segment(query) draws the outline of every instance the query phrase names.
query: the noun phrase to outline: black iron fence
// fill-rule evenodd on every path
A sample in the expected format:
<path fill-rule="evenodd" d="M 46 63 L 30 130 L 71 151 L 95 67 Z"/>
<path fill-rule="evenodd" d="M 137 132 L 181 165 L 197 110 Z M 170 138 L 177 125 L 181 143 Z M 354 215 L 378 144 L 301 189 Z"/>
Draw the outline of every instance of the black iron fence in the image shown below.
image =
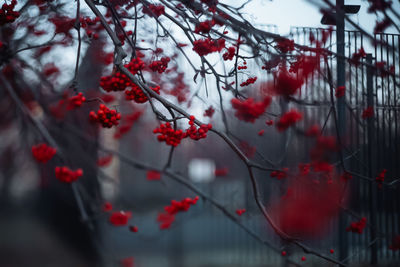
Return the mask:
<path fill-rule="evenodd" d="M 346 64 L 346 116 L 344 141 L 345 149 L 346 167 L 367 177 L 372 177 L 373 181 L 365 179 L 353 179 L 350 184 L 350 200 L 345 211 L 348 215 L 341 219 L 337 231 L 338 236 L 336 246 L 342 248 L 341 259 L 346 258 L 348 262 L 353 263 L 370 262 L 372 257 L 376 257 L 379 263 L 392 263 L 399 260 L 399 253 L 388 249 L 393 237 L 400 234 L 400 203 L 399 190 L 396 184 L 396 179 L 400 178 L 400 164 L 399 115 L 400 103 L 399 99 L 400 87 L 399 80 L 400 70 L 399 45 L 400 35 L 379 33 L 374 36 L 374 40 L 369 39 L 359 32 L 355 31 L 345 31 L 345 57 L 350 58 L 362 48 L 368 53 L 366 57 L 362 58 L 360 64 L 355 64 L 348 60 Z M 329 102 L 330 87 L 323 73 L 328 70 L 321 65 L 322 74 L 312 78 L 305 84 L 303 99 L 309 102 Z M 336 48 L 335 31 L 329 32 L 325 29 L 317 28 L 303 28 L 295 27 L 290 31 L 293 38 L 298 44 L 311 45 L 308 36 L 312 35 L 318 40 L 324 31 L 330 35 L 324 47 L 335 52 Z M 329 106 L 321 104 L 316 107 L 302 106 L 303 111 L 309 120 L 322 122 L 330 111 Z M 369 230 L 361 235 L 347 233 L 342 227 L 357 219 L 357 215 L 367 217 Z M 374 180 L 383 169 L 387 170 L 385 182 L 392 185 L 379 187 Z M 332 76 L 336 78 L 336 56 L 332 55 L 328 59 Z M 372 120 L 362 120 L 362 113 L 367 107 L 372 107 L 374 115 Z M 335 127 L 333 119 L 327 121 L 326 134 L 334 134 Z"/>

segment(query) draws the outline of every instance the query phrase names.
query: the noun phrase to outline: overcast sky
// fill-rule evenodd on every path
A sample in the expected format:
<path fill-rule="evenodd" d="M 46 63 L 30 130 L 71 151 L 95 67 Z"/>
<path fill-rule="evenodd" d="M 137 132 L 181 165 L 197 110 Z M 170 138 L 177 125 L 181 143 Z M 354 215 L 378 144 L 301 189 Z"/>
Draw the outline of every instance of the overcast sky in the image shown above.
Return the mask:
<path fill-rule="evenodd" d="M 323 27 L 320 22 L 322 16 L 319 10 L 315 5 L 311 4 L 309 0 L 254 0 L 246 7 L 246 12 L 253 17 L 252 21 L 256 23 L 274 24 L 278 26 L 280 34 L 288 34 L 291 26 Z M 367 11 L 369 5 L 366 0 L 345 0 L 345 4 L 353 4 L 362 5 L 359 14 L 351 16 L 351 19 L 370 32 L 372 32 L 375 25 L 376 17 L 374 14 L 368 14 Z M 400 10 L 400 5 L 399 1 L 394 1 L 393 6 L 395 10 Z M 226 0 L 226 2 L 231 4 L 236 1 Z M 312 2 L 318 2 L 323 3 L 323 0 L 315 0 Z M 391 32 L 395 33 L 395 31 L 387 31 Z"/>

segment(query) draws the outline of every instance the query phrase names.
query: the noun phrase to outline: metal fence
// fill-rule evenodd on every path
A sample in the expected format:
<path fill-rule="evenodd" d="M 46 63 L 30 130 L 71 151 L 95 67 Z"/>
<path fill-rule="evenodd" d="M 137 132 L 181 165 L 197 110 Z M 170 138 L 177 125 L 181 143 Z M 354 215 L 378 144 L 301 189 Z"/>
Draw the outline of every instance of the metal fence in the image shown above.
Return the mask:
<path fill-rule="evenodd" d="M 390 183 L 400 177 L 399 96 L 400 55 L 399 35 L 378 34 L 372 42 L 357 31 L 345 31 L 345 56 L 349 58 L 362 47 L 371 55 L 357 65 L 346 62 L 346 116 L 344 141 L 347 148 L 343 150 L 347 168 L 366 177 L 375 177 L 383 169 L 388 169 L 385 182 Z M 190 210 L 191 215 L 176 221 L 176 227 L 160 233 L 155 222 L 157 207 L 150 213 L 135 213 L 136 222 L 142 226 L 141 232 L 155 234 L 134 238 L 126 231 L 111 231 L 105 224 L 104 239 L 118 257 L 134 255 L 137 266 L 287 266 L 285 259 L 279 253 L 256 241 L 207 202 L 201 203 Z M 306 240 L 307 244 L 327 254 L 331 248 L 338 252 L 330 256 L 355 266 L 370 262 L 375 253 L 379 264 L 400 262 L 400 253 L 387 249 L 393 236 L 400 234 L 400 196 L 398 187 L 383 186 L 380 190 L 376 183 L 355 176 L 349 183 L 350 199 L 342 211 L 343 216 L 329 224 L 329 236 L 323 239 Z M 200 146 L 188 148 L 183 143 L 175 156 L 175 162 L 181 162 L 175 168 L 183 170 L 185 159 L 196 157 L 212 157 L 222 165 L 229 164 L 231 175 L 228 181 L 218 181 L 198 186 L 230 208 L 238 207 L 248 209 L 243 222 L 277 247 L 288 251 L 294 261 L 300 262 L 303 253 L 298 250 L 290 251 L 290 246 L 284 245 L 268 226 L 255 206 L 245 167 L 225 145 L 221 144 L 210 135 Z M 317 72 L 308 79 L 301 90 L 300 99 L 309 104 L 292 104 L 304 113 L 304 120 L 300 126 L 305 129 L 315 123 L 323 125 L 330 112 L 330 87 L 326 80 L 326 68 L 322 63 Z M 309 161 L 308 154 L 312 142 L 308 139 L 288 134 L 276 134 L 272 131 L 254 143 L 268 157 L 280 156 L 283 144 L 289 144 L 289 148 L 281 165 Z M 145 203 L 157 198 L 167 190 L 172 196 L 164 196 L 164 203 L 168 204 L 170 198 L 191 193 L 177 184 L 166 181 L 159 189 L 155 186 L 136 195 L 138 203 Z M 267 202 L 281 195 L 283 181 L 272 180 L 264 173 L 255 173 L 266 178 L 259 180 Z M 309 38 L 311 33 L 318 40 L 327 29 L 294 27 L 291 31 L 291 36 L 297 44 L 310 45 Z M 126 189 L 126 195 L 132 195 L 131 188 L 144 188 L 130 176 L 132 167 L 121 165 L 121 188 Z M 165 150 L 154 153 L 161 146 L 148 144 L 149 140 L 131 138 L 140 143 L 146 142 L 146 148 L 142 155 L 151 163 L 160 161 Z M 345 228 L 353 221 L 360 220 L 360 215 L 367 218 L 368 226 L 362 235 L 346 232 Z M 374 70 L 375 63 L 382 61 L 394 66 L 395 75 L 379 76 Z M 372 105 L 376 111 L 373 120 L 364 120 L 360 117 L 364 109 Z M 329 33 L 325 48 L 336 52 L 335 31 Z M 328 119 L 323 134 L 335 135 L 335 127 L 333 119 Z M 325 266 L 326 262 L 312 256 L 307 261 L 308 266 Z M 330 54 L 328 61 L 332 75 L 336 78 L 336 57 Z M 240 131 L 248 135 L 249 129 L 242 124 L 235 126 L 232 119 L 231 128 L 240 135 Z M 144 172 L 135 171 L 134 177 L 145 177 Z M 121 151 L 128 155 L 130 149 L 122 147 Z M 383 45 L 380 40 L 384 41 L 391 46 Z"/>
<path fill-rule="evenodd" d="M 387 170 L 385 182 L 390 183 L 400 177 L 399 163 L 400 155 L 399 124 L 399 112 L 400 104 L 399 97 L 400 87 L 399 80 L 400 70 L 399 45 L 400 35 L 380 33 L 375 35 L 372 41 L 359 32 L 355 31 L 345 31 L 345 56 L 350 59 L 362 46 L 368 55 L 362 59 L 361 64 L 353 64 L 349 61 L 346 62 L 346 119 L 345 126 L 346 130 L 344 136 L 346 165 L 350 170 L 372 178 L 376 177 L 383 169 Z M 371 258 L 376 257 L 379 263 L 391 263 L 399 261 L 399 253 L 388 249 L 392 238 L 400 233 L 400 220 L 399 189 L 395 186 L 384 186 L 380 189 L 375 182 L 357 178 L 350 181 L 350 200 L 348 206 L 347 215 L 340 219 L 344 222 L 338 224 L 338 236 L 337 245 L 342 251 L 340 258 L 345 258 L 351 263 L 357 263 L 370 262 Z M 306 83 L 303 100 L 329 102 L 329 95 L 330 87 L 320 75 Z M 318 39 L 326 29 L 316 28 L 304 28 L 294 27 L 290 32 L 296 43 L 310 45 L 309 39 L 310 33 Z M 366 217 L 368 221 L 368 231 L 361 235 L 346 233 L 344 226 L 357 219 L 354 213 Z M 309 120 L 320 121 L 326 118 L 329 111 L 329 106 L 320 105 L 316 108 L 308 107 L 301 107 Z M 336 44 L 335 31 L 331 31 L 325 47 L 332 51 L 336 52 Z M 372 120 L 363 120 L 361 117 L 363 110 L 370 106 L 374 108 L 374 116 Z M 336 75 L 335 62 L 336 58 L 333 54 L 328 60 L 334 78 Z M 334 134 L 335 125 L 332 119 L 327 122 L 327 133 Z M 380 64 L 393 73 L 380 73 L 379 68 Z"/>

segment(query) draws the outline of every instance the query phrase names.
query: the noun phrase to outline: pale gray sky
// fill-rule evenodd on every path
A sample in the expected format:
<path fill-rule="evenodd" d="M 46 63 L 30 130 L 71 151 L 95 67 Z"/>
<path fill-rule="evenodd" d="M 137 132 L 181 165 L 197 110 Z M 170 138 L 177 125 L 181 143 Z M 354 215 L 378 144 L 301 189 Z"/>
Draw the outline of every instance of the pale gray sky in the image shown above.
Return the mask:
<path fill-rule="evenodd" d="M 306 0 L 254 0 L 246 7 L 246 11 L 254 23 L 274 24 L 278 26 L 280 34 L 288 34 L 291 26 L 323 27 L 320 22 L 322 16 L 317 6 L 309 3 L 312 2 L 323 3 L 323 0 L 316 0 L 312 1 Z M 375 25 L 376 17 L 374 14 L 368 14 L 367 11 L 369 5 L 366 0 L 346 0 L 344 4 L 353 4 L 362 5 L 359 14 L 350 16 L 352 20 L 371 33 Z M 399 1 L 393 1 L 393 9 L 400 11 L 400 5 Z M 223 2 L 232 4 L 237 1 L 227 0 Z M 387 31 L 391 32 L 395 33 L 395 31 Z"/>

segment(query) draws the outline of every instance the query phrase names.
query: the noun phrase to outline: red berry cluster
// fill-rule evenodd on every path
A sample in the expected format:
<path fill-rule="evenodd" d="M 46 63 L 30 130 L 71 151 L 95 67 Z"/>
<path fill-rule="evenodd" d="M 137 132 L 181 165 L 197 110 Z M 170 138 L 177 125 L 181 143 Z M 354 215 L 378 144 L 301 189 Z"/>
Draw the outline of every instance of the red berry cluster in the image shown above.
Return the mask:
<path fill-rule="evenodd" d="M 307 163 L 300 163 L 298 166 L 300 175 L 303 176 L 305 176 L 309 174 L 310 170 L 310 168 L 311 164 Z"/>
<path fill-rule="evenodd" d="M 110 128 L 114 125 L 118 125 L 122 115 L 115 110 L 111 110 L 103 104 L 100 104 L 99 109 L 96 114 L 93 110 L 89 113 L 89 117 L 90 121 L 99 123 L 105 128 Z"/>
<path fill-rule="evenodd" d="M 228 48 L 227 49 L 227 53 L 226 51 L 223 55 L 223 59 L 226 61 L 228 60 L 232 60 L 235 54 L 235 47 L 230 47 Z"/>
<path fill-rule="evenodd" d="M 239 143 L 239 147 L 247 157 L 252 158 L 253 158 L 256 152 L 256 147 L 252 146 L 248 143 L 246 141 L 242 141 Z"/>
<path fill-rule="evenodd" d="M 116 139 L 118 139 L 120 138 L 127 133 L 128 133 L 133 126 L 136 121 L 140 118 L 143 113 L 142 109 L 137 111 L 134 111 L 134 112 L 130 114 L 124 115 L 124 119 L 120 126 L 117 129 L 113 137 Z"/>
<path fill-rule="evenodd" d="M 220 52 L 225 46 L 225 39 L 222 38 L 217 40 L 214 40 L 210 38 L 206 38 L 208 39 L 200 39 L 193 42 L 194 47 L 193 48 L 194 51 L 201 56 L 204 56 L 214 52 Z"/>
<path fill-rule="evenodd" d="M 71 18 L 66 16 L 55 16 L 57 17 L 49 18 L 49 20 L 55 27 L 55 33 L 58 34 L 62 33 L 69 37 L 71 37 L 70 31 L 73 29 L 75 22 L 75 18 Z"/>
<path fill-rule="evenodd" d="M 268 120 L 264 123 L 267 123 L 265 124 L 269 126 L 273 125 L 274 121 L 272 120 Z"/>
<path fill-rule="evenodd" d="M 276 179 L 280 180 L 287 177 L 288 168 L 284 168 L 281 170 L 272 171 L 270 174 L 270 177 L 274 178 L 278 178 Z"/>
<path fill-rule="evenodd" d="M 157 72 L 161 74 L 162 73 L 166 70 L 170 61 L 170 57 L 162 57 L 160 60 L 151 62 L 149 66 L 149 67 L 153 72 Z"/>
<path fill-rule="evenodd" d="M 63 182 L 67 183 L 71 183 L 75 181 L 80 177 L 83 175 L 83 171 L 80 168 L 74 171 L 65 166 L 60 167 L 58 166 L 56 167 L 55 168 L 55 175 L 57 179 Z"/>
<path fill-rule="evenodd" d="M 374 32 L 375 34 L 379 33 L 383 33 L 387 27 L 388 28 L 392 24 L 391 20 L 388 18 L 383 19 L 385 20 L 380 21 L 376 21 L 376 26 L 375 24 Z"/>
<path fill-rule="evenodd" d="M 203 124 L 198 128 L 194 125 L 195 116 L 190 116 L 189 124 L 190 126 L 185 132 L 181 129 L 177 130 L 174 130 L 169 122 L 162 124 L 157 128 L 153 130 L 153 134 L 159 134 L 157 137 L 158 141 L 162 142 L 166 142 L 167 145 L 170 145 L 175 147 L 180 144 L 181 140 L 188 137 L 196 141 L 203 138 L 207 138 L 207 133 L 212 127 L 211 123 L 207 125 Z"/>
<path fill-rule="evenodd" d="M 330 177 L 330 173 L 332 173 L 334 166 L 328 162 L 320 159 L 321 160 L 314 160 L 312 163 L 312 167 L 315 173 L 316 172 L 320 172 L 325 173 L 328 175 L 328 179 Z"/>
<path fill-rule="evenodd" d="M 362 46 L 358 51 L 359 52 L 353 53 L 351 60 L 350 58 L 350 62 L 354 64 L 354 65 L 358 65 L 360 62 L 361 58 L 362 58 L 366 57 L 366 53 L 364 49 L 363 48 Z"/>
<path fill-rule="evenodd" d="M 382 11 L 382 12 L 391 7 L 392 3 L 392 1 L 382 0 L 369 0 L 367 1 L 371 4 L 370 5 L 368 9 L 369 14 L 370 13 L 374 13 L 377 11 Z"/>
<path fill-rule="evenodd" d="M 104 90 L 108 92 L 115 91 L 124 91 L 126 88 L 135 86 L 134 85 L 134 84 L 126 75 L 119 72 L 117 72 L 114 74 L 109 76 L 105 76 L 101 77 L 100 85 Z M 134 75 L 138 73 L 138 71 L 142 70 L 145 66 L 144 62 L 139 58 L 134 58 L 130 63 L 123 65 Z"/>
<path fill-rule="evenodd" d="M 384 181 L 387 170 L 385 169 L 383 169 L 376 178 L 377 179 L 375 179 L 378 184 L 378 187 L 381 188 L 382 186 L 382 184 Z"/>
<path fill-rule="evenodd" d="M 185 134 L 181 129 L 177 130 L 174 130 L 169 122 L 164 123 L 166 124 L 161 124 L 159 128 L 154 129 L 153 132 L 155 134 L 159 134 L 157 138 L 159 142 L 166 142 L 167 145 L 170 145 L 175 147 L 180 144 L 181 140 L 185 138 Z"/>
<path fill-rule="evenodd" d="M 255 102 L 253 98 L 249 98 L 245 100 L 241 100 L 234 98 L 231 101 L 232 107 L 236 110 L 235 115 L 239 120 L 244 120 L 242 121 L 254 123 L 254 121 L 262 115 L 267 107 L 269 106 L 271 102 L 271 98 L 270 97 L 266 97 L 262 102 Z"/>
<path fill-rule="evenodd" d="M 275 42 L 277 43 L 276 48 L 279 50 L 283 53 L 287 53 L 294 50 L 294 41 L 286 38 L 281 38 Z"/>
<path fill-rule="evenodd" d="M 98 158 L 96 162 L 97 166 L 102 167 L 108 166 L 111 162 L 113 158 L 113 155 L 109 155 L 104 157 Z"/>
<path fill-rule="evenodd" d="M 52 63 L 48 63 L 43 66 L 43 74 L 48 77 L 54 74 L 58 74 L 60 73 L 60 69 L 54 64 Z"/>
<path fill-rule="evenodd" d="M 392 240 L 392 242 L 390 246 L 389 244 L 389 249 L 395 251 L 400 250 L 400 235 L 395 236 Z"/>
<path fill-rule="evenodd" d="M 247 63 L 245 60 L 243 63 L 243 66 L 238 66 L 237 68 L 238 70 L 247 69 L 247 65 L 246 67 Z"/>
<path fill-rule="evenodd" d="M 321 131 L 320 127 L 317 125 L 315 124 L 311 126 L 306 130 L 305 135 L 311 137 L 318 137 L 320 135 Z"/>
<path fill-rule="evenodd" d="M 209 20 L 207 21 L 201 22 L 196 25 L 194 32 L 200 34 L 198 33 L 202 33 L 206 34 L 210 32 L 212 28 L 215 24 L 215 21 L 213 20 Z"/>
<path fill-rule="evenodd" d="M 247 211 L 245 210 L 247 209 L 237 209 L 236 212 L 237 215 L 240 216 Z"/>
<path fill-rule="evenodd" d="M 132 100 L 137 103 L 144 103 L 148 101 L 148 97 L 147 97 L 139 86 L 133 83 L 132 84 L 130 87 L 130 89 L 125 90 L 125 95 L 127 100 Z M 157 86 L 153 88 L 151 86 L 150 88 L 158 94 L 160 93 L 160 86 Z"/>
<path fill-rule="evenodd" d="M 375 63 L 376 71 L 377 75 L 381 76 L 382 77 L 386 77 L 388 75 L 393 75 L 395 72 L 395 67 L 393 65 L 387 66 L 387 62 L 385 61 L 380 61 Z"/>
<path fill-rule="evenodd" d="M 352 179 L 353 177 L 350 173 L 345 171 L 341 176 L 341 179 L 344 181 L 348 181 Z"/>
<path fill-rule="evenodd" d="M 349 227 L 346 228 L 347 233 L 348 232 L 352 232 L 360 234 L 362 234 L 364 227 L 365 229 L 366 223 L 366 219 L 367 218 L 363 217 L 357 222 L 352 222 Z"/>
<path fill-rule="evenodd" d="M 275 85 L 274 90 L 277 95 L 282 95 L 287 96 L 295 94 L 301 87 L 303 83 L 296 75 L 293 75 L 289 74 L 286 68 L 280 68 L 278 74 L 275 78 Z"/>
<path fill-rule="evenodd" d="M 222 168 L 216 169 L 215 168 L 214 175 L 217 177 L 225 176 L 227 175 L 229 171 L 227 167 Z"/>
<path fill-rule="evenodd" d="M 136 226 L 130 226 L 129 229 L 130 231 L 135 233 L 138 232 L 138 227 Z"/>
<path fill-rule="evenodd" d="M 152 17 L 158 17 L 164 14 L 165 14 L 165 7 L 162 5 L 157 5 L 151 4 L 147 6 L 143 6 L 143 13 L 148 15 Z"/>
<path fill-rule="evenodd" d="M 113 208 L 112 204 L 109 202 L 105 202 L 102 207 L 102 210 L 105 212 L 111 211 Z"/>
<path fill-rule="evenodd" d="M 205 110 L 203 116 L 208 117 L 210 117 L 211 118 L 215 112 L 215 110 L 211 105 L 209 108 Z"/>
<path fill-rule="evenodd" d="M 35 146 L 32 146 L 32 154 L 36 161 L 41 163 L 45 163 L 52 159 L 52 158 L 56 153 L 56 149 L 44 143 L 41 143 Z"/>
<path fill-rule="evenodd" d="M 103 29 L 104 29 L 100 22 L 100 18 L 98 17 L 94 17 L 96 18 L 92 19 L 89 17 L 81 17 L 80 20 L 81 25 L 84 30 L 85 28 L 86 33 L 89 38 L 97 39 L 99 38 L 99 34 L 95 32 L 97 32 Z"/>
<path fill-rule="evenodd" d="M 186 130 L 185 134 L 187 138 L 188 137 L 196 141 L 207 137 L 207 133 L 212 127 L 212 125 L 210 124 L 202 124 L 198 129 L 194 123 L 195 118 L 194 116 L 190 116 L 189 125 L 191 126 Z"/>
<path fill-rule="evenodd" d="M 340 86 L 336 88 L 335 93 L 335 97 L 340 98 L 344 96 L 345 94 L 345 86 Z"/>
<path fill-rule="evenodd" d="M 14 9 L 17 3 L 17 1 L 16 0 L 12 0 L 10 4 L 4 3 L 2 6 L 0 10 L 0 26 L 2 26 L 8 23 L 12 23 L 13 22 L 20 16 L 20 13 L 17 11 L 12 10 Z"/>
<path fill-rule="evenodd" d="M 161 173 L 158 171 L 153 170 L 149 170 L 148 172 L 147 170 L 147 180 L 160 180 L 161 178 Z"/>
<path fill-rule="evenodd" d="M 197 195 L 196 197 L 192 199 L 190 198 L 186 198 L 180 201 L 173 200 L 171 201 L 171 205 L 169 206 L 164 207 L 165 213 L 160 213 L 158 216 L 157 220 L 160 224 L 160 229 L 165 229 L 169 228 L 174 221 L 175 219 L 175 215 L 179 212 L 183 212 L 187 211 L 190 207 L 191 205 L 195 205 L 199 198 Z"/>
<path fill-rule="evenodd" d="M 240 84 L 241 87 L 247 86 L 256 82 L 257 78 L 257 76 L 253 77 L 248 78 L 246 81 L 245 81 Z"/>
<path fill-rule="evenodd" d="M 77 95 L 73 96 L 68 99 L 68 104 L 67 108 L 68 110 L 72 110 L 73 109 L 81 106 L 84 101 L 85 103 L 86 99 L 83 95 L 83 93 L 79 92 Z"/>
<path fill-rule="evenodd" d="M 374 113 L 374 111 L 373 107 L 369 106 L 371 107 L 368 107 L 364 110 L 362 114 L 362 118 L 365 119 L 373 117 Z"/>
<path fill-rule="evenodd" d="M 177 72 L 176 66 L 173 70 L 173 72 L 177 75 L 173 77 L 169 76 L 170 80 L 168 81 L 174 86 L 170 90 L 166 90 L 165 93 L 172 95 L 176 97 L 179 103 L 186 101 L 190 92 L 189 88 L 185 81 L 185 74 L 182 72 Z"/>
<path fill-rule="evenodd" d="M 295 123 L 299 121 L 303 118 L 302 113 L 301 113 L 294 109 L 291 110 L 283 114 L 276 124 L 276 126 L 279 132 L 285 131 L 286 130 L 291 126 L 295 124 Z"/>
<path fill-rule="evenodd" d="M 64 118 L 65 115 L 68 110 L 72 110 L 81 106 L 84 101 L 85 103 L 86 99 L 81 92 L 77 94 L 79 95 L 69 97 L 68 92 L 64 92 L 61 99 L 55 104 L 50 106 L 50 111 L 54 117 L 60 119 Z"/>
<path fill-rule="evenodd" d="M 109 220 L 110 223 L 115 226 L 123 226 L 127 225 L 128 221 L 132 216 L 132 214 L 131 212 L 119 211 L 115 211 L 110 215 Z"/>
<path fill-rule="evenodd" d="M 127 257 L 129 258 L 124 258 L 120 260 L 121 267 L 134 267 L 134 257 Z M 133 2 L 129 5 L 133 5 L 131 4 L 136 3 L 136 1 L 131 1 Z M 124 3 L 126 3 L 125 1 L 127 0 L 124 0 Z"/>

